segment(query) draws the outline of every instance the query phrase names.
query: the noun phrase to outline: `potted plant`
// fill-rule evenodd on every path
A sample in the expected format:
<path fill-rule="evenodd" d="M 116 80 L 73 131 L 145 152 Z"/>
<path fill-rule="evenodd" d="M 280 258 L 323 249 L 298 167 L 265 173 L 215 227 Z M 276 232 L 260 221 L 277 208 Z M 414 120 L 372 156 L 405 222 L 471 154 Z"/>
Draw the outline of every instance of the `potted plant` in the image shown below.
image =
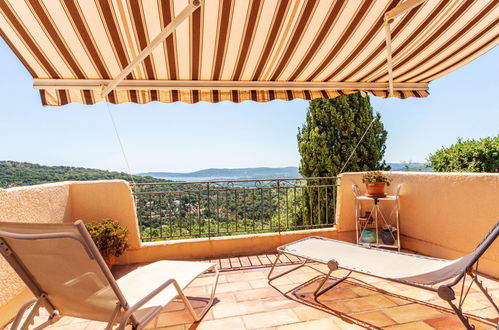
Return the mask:
<path fill-rule="evenodd" d="M 93 222 L 86 224 L 86 228 L 100 252 L 108 267 L 111 268 L 117 257 L 123 254 L 128 247 L 127 239 L 128 231 L 127 229 L 122 227 L 118 222 L 108 219 L 104 219 L 100 222 Z"/>
<path fill-rule="evenodd" d="M 384 175 L 379 171 L 372 171 L 364 174 L 362 178 L 362 182 L 366 184 L 367 195 L 374 197 L 382 197 L 386 196 L 385 191 L 385 186 L 389 186 L 391 180 Z"/>

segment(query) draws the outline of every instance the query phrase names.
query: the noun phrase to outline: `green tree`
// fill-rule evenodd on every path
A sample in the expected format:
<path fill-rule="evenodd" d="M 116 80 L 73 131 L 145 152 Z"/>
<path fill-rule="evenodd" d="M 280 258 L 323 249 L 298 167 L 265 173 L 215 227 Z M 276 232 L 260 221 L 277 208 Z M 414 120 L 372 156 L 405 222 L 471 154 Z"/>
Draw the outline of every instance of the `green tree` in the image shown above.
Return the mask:
<path fill-rule="evenodd" d="M 338 175 L 345 164 L 344 171 L 390 170 L 383 159 L 387 134 L 380 119 L 380 113 L 373 114 L 373 109 L 370 104 L 369 96 L 364 97 L 359 93 L 336 97 L 332 99 L 323 98 L 310 101 L 305 123 L 299 131 L 297 136 L 299 151 L 301 155 L 300 172 L 304 177 L 333 177 Z M 328 193 L 329 200 L 333 200 L 334 189 L 324 190 L 320 186 L 331 183 L 321 180 L 320 184 L 314 181 L 310 181 L 304 195 L 304 206 L 315 224 L 323 223 L 326 213 L 325 203 L 320 204 L 320 201 L 325 200 Z M 334 213 L 334 203 L 329 203 L 327 209 L 329 220 Z M 355 151 L 353 151 L 365 132 L 364 137 Z M 372 126 L 367 130 L 372 121 Z M 351 154 L 350 160 L 346 163 Z"/>
<path fill-rule="evenodd" d="M 473 139 L 465 141 L 459 138 L 457 143 L 447 148 L 443 147 L 439 150 L 429 156 L 428 160 L 434 171 L 439 172 L 499 172 L 499 135 L 495 137 L 488 137 L 478 140 Z"/>

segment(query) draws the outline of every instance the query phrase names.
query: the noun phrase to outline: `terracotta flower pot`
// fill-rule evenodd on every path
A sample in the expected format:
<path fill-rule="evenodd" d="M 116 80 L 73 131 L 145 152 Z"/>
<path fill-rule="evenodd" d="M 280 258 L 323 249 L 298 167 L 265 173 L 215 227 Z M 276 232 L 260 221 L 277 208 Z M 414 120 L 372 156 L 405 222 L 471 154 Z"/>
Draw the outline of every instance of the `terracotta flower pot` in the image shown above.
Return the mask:
<path fill-rule="evenodd" d="M 116 256 L 114 255 L 109 255 L 111 256 L 104 257 L 104 260 L 109 269 L 111 269 L 114 264 L 116 260 Z"/>
<path fill-rule="evenodd" d="M 373 183 L 366 183 L 366 187 L 367 193 L 368 196 L 377 197 L 382 197 L 386 196 L 385 191 L 386 182 L 375 182 Z"/>

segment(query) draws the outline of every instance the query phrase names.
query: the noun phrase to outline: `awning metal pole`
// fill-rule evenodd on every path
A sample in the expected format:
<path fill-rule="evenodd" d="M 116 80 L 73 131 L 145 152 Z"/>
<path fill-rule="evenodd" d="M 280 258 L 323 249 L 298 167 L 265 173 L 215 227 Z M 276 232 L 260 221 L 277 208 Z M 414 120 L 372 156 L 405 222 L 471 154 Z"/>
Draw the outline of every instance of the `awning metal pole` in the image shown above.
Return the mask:
<path fill-rule="evenodd" d="M 314 82 L 278 81 L 229 81 L 197 80 L 124 80 L 113 89 L 118 90 L 186 90 L 270 90 L 367 90 L 387 91 L 387 84 L 383 82 L 322 82 L 318 81 Z M 39 90 L 72 90 L 70 89 L 100 90 L 101 86 L 110 84 L 113 80 L 97 79 L 33 79 L 33 88 Z M 428 90 L 428 83 L 411 83 L 401 82 L 393 84 L 397 90 Z"/>
<path fill-rule="evenodd" d="M 128 74 L 140 63 L 159 45 L 170 35 L 174 32 L 176 28 L 196 10 L 201 4 L 202 0 L 191 0 L 187 6 L 182 10 L 180 14 L 173 19 L 132 61 L 127 67 L 123 69 L 119 75 L 114 78 L 111 82 L 102 89 L 101 97 L 104 98 L 123 81 Z"/>
<path fill-rule="evenodd" d="M 393 68 L 392 49 L 391 41 L 391 29 L 390 25 L 396 17 L 401 15 L 410 10 L 422 4 L 428 0 L 406 0 L 399 5 L 395 7 L 389 11 L 385 13 L 384 17 L 385 25 L 386 45 L 387 61 L 388 87 L 389 97 L 393 97 L 394 95 Z"/>
<path fill-rule="evenodd" d="M 393 73 L 392 53 L 391 40 L 391 31 L 390 24 L 389 22 L 385 22 L 386 43 L 387 61 L 388 84 L 389 97 L 393 97 L 394 95 Z"/>

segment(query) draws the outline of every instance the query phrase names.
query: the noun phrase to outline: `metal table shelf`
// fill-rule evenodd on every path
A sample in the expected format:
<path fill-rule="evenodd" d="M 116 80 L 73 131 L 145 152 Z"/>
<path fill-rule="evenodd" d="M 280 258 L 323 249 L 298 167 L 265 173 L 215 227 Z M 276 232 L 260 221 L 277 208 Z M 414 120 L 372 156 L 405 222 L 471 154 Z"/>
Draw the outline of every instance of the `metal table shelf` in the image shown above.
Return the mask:
<path fill-rule="evenodd" d="M 395 195 L 389 195 L 382 197 L 373 197 L 365 195 L 362 195 L 358 186 L 354 184 L 352 187 L 355 199 L 355 211 L 356 229 L 356 240 L 357 244 L 385 248 L 393 248 L 400 251 L 401 247 L 400 242 L 400 229 L 399 206 L 399 194 L 401 186 L 400 184 L 397 186 Z M 385 202 L 383 201 L 394 202 L 396 224 L 393 226 L 397 232 L 394 236 L 395 243 L 393 245 L 385 244 L 380 240 L 380 225 L 390 225 L 380 208 L 380 202 Z M 372 201 L 371 217 L 373 217 L 373 222 L 366 221 L 363 227 L 361 224 L 361 214 L 362 210 L 361 201 Z M 361 241 L 361 233 L 367 229 L 375 229 L 376 233 L 376 241 L 373 243 L 366 243 Z"/>

